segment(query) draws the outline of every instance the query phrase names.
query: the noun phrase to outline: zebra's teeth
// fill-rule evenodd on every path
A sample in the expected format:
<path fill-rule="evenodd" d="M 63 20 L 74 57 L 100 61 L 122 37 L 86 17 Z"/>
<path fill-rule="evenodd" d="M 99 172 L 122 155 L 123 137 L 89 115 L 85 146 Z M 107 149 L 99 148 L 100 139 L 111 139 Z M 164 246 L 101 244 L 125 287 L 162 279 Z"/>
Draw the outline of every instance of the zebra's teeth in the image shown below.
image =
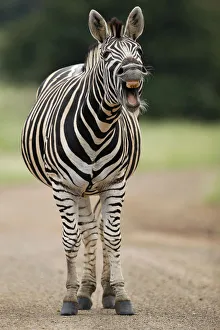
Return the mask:
<path fill-rule="evenodd" d="M 138 81 L 127 81 L 126 83 L 126 87 L 131 89 L 132 88 L 138 88 L 140 86 L 140 82 Z"/>

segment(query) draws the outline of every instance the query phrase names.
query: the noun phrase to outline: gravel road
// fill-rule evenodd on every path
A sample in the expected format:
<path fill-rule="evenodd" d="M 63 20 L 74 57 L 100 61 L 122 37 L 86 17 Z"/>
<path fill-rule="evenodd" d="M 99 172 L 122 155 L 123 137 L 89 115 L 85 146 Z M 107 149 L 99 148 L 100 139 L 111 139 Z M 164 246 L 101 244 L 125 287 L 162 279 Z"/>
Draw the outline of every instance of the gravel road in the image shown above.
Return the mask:
<path fill-rule="evenodd" d="M 21 329 L 42 330 L 67 330 L 71 329 L 84 330 L 112 329 L 117 330 L 137 329 L 146 330 L 162 329 L 201 330 L 220 330 L 220 208 L 207 206 L 202 203 L 205 195 L 209 192 L 216 177 L 216 171 L 188 171 L 171 173 L 164 172 L 136 175 L 130 181 L 123 215 L 122 226 L 123 235 L 122 264 L 127 289 L 131 297 L 136 314 L 132 316 L 117 316 L 114 310 L 103 310 L 101 304 L 102 291 L 99 283 L 93 298 L 93 308 L 89 311 L 79 311 L 78 316 L 60 317 L 59 312 L 65 291 L 66 269 L 65 258 L 61 241 L 61 229 L 58 212 L 52 199 L 50 189 L 34 181 L 30 185 L 13 187 L 0 187 L 0 329 L 5 330 Z M 98 280 L 100 284 L 101 252 L 99 243 L 97 264 Z M 82 260 L 82 250 L 79 251 L 78 270 L 80 277 Z"/>

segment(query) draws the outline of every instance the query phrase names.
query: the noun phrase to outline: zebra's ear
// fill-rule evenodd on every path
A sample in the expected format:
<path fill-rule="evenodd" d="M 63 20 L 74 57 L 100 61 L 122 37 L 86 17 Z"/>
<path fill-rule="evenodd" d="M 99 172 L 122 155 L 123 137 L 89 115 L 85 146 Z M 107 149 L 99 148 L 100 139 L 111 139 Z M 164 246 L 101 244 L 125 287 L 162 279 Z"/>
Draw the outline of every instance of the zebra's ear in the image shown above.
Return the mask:
<path fill-rule="evenodd" d="M 92 35 L 97 41 L 102 43 L 106 38 L 109 35 L 108 30 L 107 24 L 105 20 L 97 11 L 93 10 L 91 10 L 89 14 L 89 28 Z"/>
<path fill-rule="evenodd" d="M 142 34 L 144 27 L 144 19 L 142 11 L 140 7 L 138 6 L 131 11 L 127 19 L 124 35 L 135 40 Z"/>

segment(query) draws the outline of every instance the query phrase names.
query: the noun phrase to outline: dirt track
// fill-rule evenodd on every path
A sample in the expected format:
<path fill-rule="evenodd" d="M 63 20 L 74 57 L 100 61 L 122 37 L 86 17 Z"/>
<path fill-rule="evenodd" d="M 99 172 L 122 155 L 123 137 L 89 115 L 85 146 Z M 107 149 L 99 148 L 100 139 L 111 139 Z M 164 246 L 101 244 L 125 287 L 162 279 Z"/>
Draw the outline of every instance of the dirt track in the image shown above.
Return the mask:
<path fill-rule="evenodd" d="M 116 315 L 113 310 L 108 311 L 101 308 L 101 289 L 99 284 L 93 299 L 93 307 L 91 311 L 80 311 L 78 315 L 73 317 L 60 317 L 59 312 L 65 290 L 66 269 L 64 253 L 61 242 L 61 230 L 58 212 L 54 205 L 50 190 L 37 182 L 29 186 L 0 188 L 0 329 L 58 330 L 117 329 L 123 330 L 130 329 L 162 329 L 207 330 L 220 329 L 220 208 L 212 208 L 202 205 L 201 201 L 212 186 L 216 176 L 215 172 L 200 171 L 178 173 L 160 173 L 144 175 L 137 175 L 130 181 L 124 210 L 122 227 L 123 233 L 122 266 L 127 288 L 135 307 L 136 315 L 129 317 Z M 100 275 L 101 262 L 99 245 L 97 270 Z M 82 257 L 82 249 L 79 258 L 79 276 Z"/>

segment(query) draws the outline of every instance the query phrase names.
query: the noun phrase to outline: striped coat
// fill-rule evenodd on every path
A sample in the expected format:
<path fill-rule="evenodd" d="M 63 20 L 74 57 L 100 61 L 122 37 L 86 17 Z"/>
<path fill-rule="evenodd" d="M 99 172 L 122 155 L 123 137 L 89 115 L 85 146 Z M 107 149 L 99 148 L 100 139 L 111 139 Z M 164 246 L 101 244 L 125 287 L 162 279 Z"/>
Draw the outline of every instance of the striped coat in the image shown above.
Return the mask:
<path fill-rule="evenodd" d="M 125 194 L 126 181 L 136 168 L 139 160 L 141 143 L 138 118 L 142 103 L 140 98 L 143 84 L 144 76 L 147 72 L 142 63 L 141 48 L 136 40 L 142 32 L 144 24 L 142 12 L 139 7 L 135 7 L 129 15 L 124 30 L 122 23 L 114 18 L 108 25 L 100 14 L 93 9 L 89 14 L 89 26 L 91 34 L 99 42 L 89 50 L 85 63 L 61 69 L 53 73 L 42 83 L 37 92 L 36 102 L 25 123 L 22 134 L 22 154 L 25 162 L 31 173 L 41 181 L 52 188 L 55 201 L 59 210 L 62 221 L 63 233 L 63 241 L 67 262 L 67 280 L 66 284 L 67 292 L 64 298 L 61 314 L 68 315 L 77 314 L 78 309 L 89 309 L 92 305 L 91 297 L 96 287 L 96 271 L 95 267 L 96 251 L 96 243 L 98 236 L 98 220 L 95 216 L 90 204 L 89 195 L 99 194 L 101 205 L 101 220 L 99 225 L 103 247 L 103 266 L 102 279 L 104 308 L 115 308 L 118 314 L 133 314 L 131 302 L 124 288 L 124 281 L 121 270 L 120 259 L 121 236 L 120 227 L 120 216 Z M 78 282 L 75 263 L 81 239 L 85 247 L 85 258 L 83 275 L 80 287 Z"/>

